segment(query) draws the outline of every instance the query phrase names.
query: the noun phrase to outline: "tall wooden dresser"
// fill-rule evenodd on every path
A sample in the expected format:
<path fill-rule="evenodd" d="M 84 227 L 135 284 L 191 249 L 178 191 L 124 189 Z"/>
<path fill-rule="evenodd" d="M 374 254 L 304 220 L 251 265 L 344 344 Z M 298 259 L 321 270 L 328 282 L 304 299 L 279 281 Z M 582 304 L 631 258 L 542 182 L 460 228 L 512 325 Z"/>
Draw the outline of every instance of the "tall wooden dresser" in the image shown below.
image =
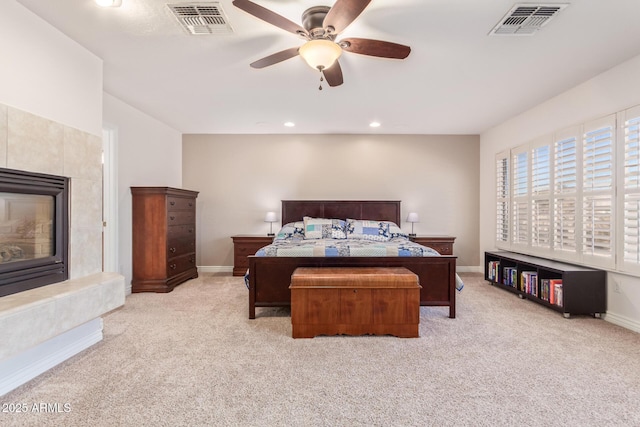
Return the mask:
<path fill-rule="evenodd" d="M 197 278 L 195 239 L 196 233 L 196 199 L 199 192 L 167 187 L 131 187 L 133 217 L 132 232 L 132 261 L 133 265 L 132 284 L 132 292 L 170 292 L 178 285 L 192 278 Z"/>

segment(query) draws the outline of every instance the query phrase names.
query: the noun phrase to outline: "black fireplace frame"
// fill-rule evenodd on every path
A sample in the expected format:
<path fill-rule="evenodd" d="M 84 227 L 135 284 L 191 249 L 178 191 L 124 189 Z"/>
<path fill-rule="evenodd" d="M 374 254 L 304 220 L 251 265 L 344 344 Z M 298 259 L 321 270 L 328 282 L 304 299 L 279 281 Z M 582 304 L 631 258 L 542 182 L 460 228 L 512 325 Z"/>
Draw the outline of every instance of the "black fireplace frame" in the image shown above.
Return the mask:
<path fill-rule="evenodd" d="M 6 263 L 0 263 L 0 297 L 68 280 L 69 275 L 69 255 L 68 251 L 69 235 L 69 191 L 70 185 L 69 178 L 65 177 L 10 169 L 0 168 L 0 192 L 54 196 L 54 240 L 52 256 Z"/>

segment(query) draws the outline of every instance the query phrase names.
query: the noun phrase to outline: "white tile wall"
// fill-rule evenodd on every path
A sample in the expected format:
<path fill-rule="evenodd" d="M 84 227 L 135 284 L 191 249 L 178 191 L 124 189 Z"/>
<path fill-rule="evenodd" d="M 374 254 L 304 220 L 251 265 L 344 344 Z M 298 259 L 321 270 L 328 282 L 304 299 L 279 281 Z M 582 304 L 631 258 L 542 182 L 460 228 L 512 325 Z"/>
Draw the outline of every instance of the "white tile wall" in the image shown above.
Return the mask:
<path fill-rule="evenodd" d="M 0 167 L 70 177 L 70 239 L 69 244 L 70 280 L 0 298 L 0 330 L 4 331 L 0 351 L 0 361 L 43 343 L 124 304 L 124 279 L 120 274 L 102 272 L 102 138 L 11 107 L 0 104 Z"/>

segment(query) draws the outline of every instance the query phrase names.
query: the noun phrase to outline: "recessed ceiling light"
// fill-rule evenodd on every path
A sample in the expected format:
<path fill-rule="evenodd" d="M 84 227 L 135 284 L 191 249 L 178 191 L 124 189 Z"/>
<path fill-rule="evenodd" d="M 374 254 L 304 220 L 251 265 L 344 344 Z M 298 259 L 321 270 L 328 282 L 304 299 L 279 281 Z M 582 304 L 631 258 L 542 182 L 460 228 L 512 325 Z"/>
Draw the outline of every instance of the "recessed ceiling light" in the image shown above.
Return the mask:
<path fill-rule="evenodd" d="M 370 127 L 375 128 L 380 127 L 381 125 L 381 123 L 377 122 L 374 121 L 369 124 Z"/>
<path fill-rule="evenodd" d="M 288 121 L 290 122 L 286 122 L 285 121 L 284 126 L 289 127 L 293 127 L 296 125 L 294 124 L 296 123 L 292 122 Z"/>
<path fill-rule="evenodd" d="M 122 0 L 95 0 L 95 1 L 99 6 L 104 7 L 117 7 L 121 6 L 122 2 Z"/>

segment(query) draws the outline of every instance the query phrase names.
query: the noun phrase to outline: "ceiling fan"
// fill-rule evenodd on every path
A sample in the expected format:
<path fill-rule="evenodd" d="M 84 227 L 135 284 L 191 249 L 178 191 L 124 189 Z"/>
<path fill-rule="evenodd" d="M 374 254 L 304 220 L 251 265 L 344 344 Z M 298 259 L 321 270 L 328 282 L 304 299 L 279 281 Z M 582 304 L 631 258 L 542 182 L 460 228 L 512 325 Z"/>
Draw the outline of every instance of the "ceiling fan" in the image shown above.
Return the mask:
<path fill-rule="evenodd" d="M 342 51 L 384 58 L 403 59 L 407 57 L 411 50 L 409 46 L 378 40 L 359 38 L 347 38 L 335 41 L 337 36 L 363 12 L 372 0 L 337 0 L 333 6 L 314 6 L 303 12 L 301 26 L 268 9 L 248 0 L 233 0 L 233 5 L 246 12 L 266 22 L 304 38 L 307 42 L 301 46 L 291 48 L 269 55 L 250 64 L 253 68 L 263 68 L 283 61 L 299 55 L 313 68 L 320 72 L 330 86 L 340 86 L 343 82 L 343 75 L 338 59 Z"/>

